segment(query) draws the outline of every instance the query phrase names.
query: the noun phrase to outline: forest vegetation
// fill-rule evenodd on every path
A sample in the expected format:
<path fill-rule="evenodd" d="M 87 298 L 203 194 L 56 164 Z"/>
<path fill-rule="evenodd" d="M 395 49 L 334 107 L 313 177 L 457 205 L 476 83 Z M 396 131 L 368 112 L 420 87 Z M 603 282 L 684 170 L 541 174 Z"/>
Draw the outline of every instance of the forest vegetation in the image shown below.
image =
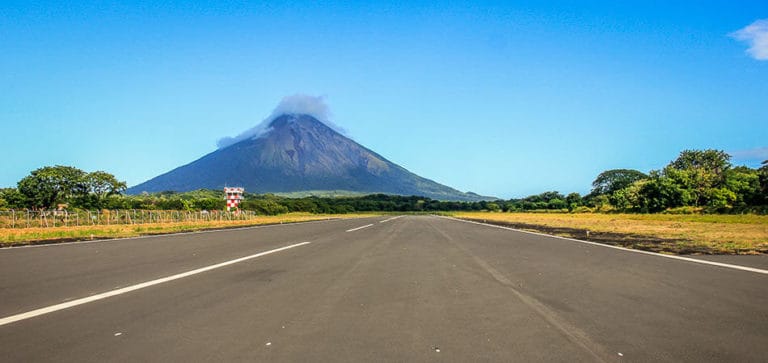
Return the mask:
<path fill-rule="evenodd" d="M 271 194 L 246 194 L 240 208 L 266 215 L 274 215 L 292 212 L 335 214 L 362 212 L 411 212 L 470 211 L 515 212 L 519 211 L 570 212 L 677 213 L 752 213 L 765 214 L 768 209 L 768 160 L 758 169 L 732 165 L 728 154 L 719 150 L 686 150 L 663 168 L 646 173 L 629 169 L 606 170 L 595 177 L 590 194 L 583 196 L 575 192 L 565 195 L 557 191 L 549 191 L 521 198 L 472 202 L 441 201 L 419 196 L 404 196 L 380 194 L 328 197 L 312 196 L 293 198 Z M 0 189 L 0 209 L 22 209 L 41 210 L 61 208 L 89 210 L 116 209 L 167 210 L 225 210 L 224 192 L 217 190 L 202 190 L 180 193 L 171 191 L 125 195 L 126 184 L 111 174 L 103 171 L 87 172 L 71 166 L 47 166 L 35 170 L 18 182 L 17 187 Z"/>

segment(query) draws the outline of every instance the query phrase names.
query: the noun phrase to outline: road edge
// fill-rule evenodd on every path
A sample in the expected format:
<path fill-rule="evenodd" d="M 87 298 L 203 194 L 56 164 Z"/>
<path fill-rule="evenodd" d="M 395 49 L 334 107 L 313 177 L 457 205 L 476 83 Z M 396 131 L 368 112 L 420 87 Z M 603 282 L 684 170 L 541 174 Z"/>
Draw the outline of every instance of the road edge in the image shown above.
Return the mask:
<path fill-rule="evenodd" d="M 440 218 L 501 229 L 529 234 L 548 237 L 602 247 L 615 249 L 624 251 L 684 261 L 732 269 L 761 274 L 768 275 L 768 270 L 746 266 L 723 263 L 712 261 L 702 260 L 674 255 L 670 255 L 647 251 L 627 248 L 626 247 L 616 246 L 594 242 L 536 232 L 529 231 L 491 224 L 462 219 L 448 216 L 433 215 Z"/>

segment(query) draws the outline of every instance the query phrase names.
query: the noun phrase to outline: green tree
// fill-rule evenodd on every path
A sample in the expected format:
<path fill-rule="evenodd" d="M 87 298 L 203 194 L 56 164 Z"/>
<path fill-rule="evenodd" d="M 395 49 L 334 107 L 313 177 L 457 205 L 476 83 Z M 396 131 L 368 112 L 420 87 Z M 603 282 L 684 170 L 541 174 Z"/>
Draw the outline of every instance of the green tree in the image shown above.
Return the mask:
<path fill-rule="evenodd" d="M 27 204 L 26 197 L 22 194 L 15 188 L 2 188 L 0 191 L 0 196 L 5 202 L 5 208 L 10 209 L 21 209 L 25 208 Z"/>
<path fill-rule="evenodd" d="M 706 194 L 707 206 L 718 209 L 723 209 L 732 208 L 734 202 L 738 199 L 736 193 L 726 188 L 710 188 L 706 190 Z"/>
<path fill-rule="evenodd" d="M 226 202 L 223 197 L 221 198 L 203 198 L 194 200 L 193 208 L 201 210 L 223 210 L 226 206 Z"/>
<path fill-rule="evenodd" d="M 34 208 L 55 208 L 57 203 L 67 202 L 78 196 L 86 195 L 86 189 L 83 182 L 85 172 L 74 167 L 57 165 L 40 168 L 31 172 L 31 174 L 18 182 L 18 189 L 26 198 L 29 207 Z"/>
<path fill-rule="evenodd" d="M 642 212 L 659 212 L 669 208 L 673 208 L 683 206 L 688 197 L 686 192 L 673 180 L 656 171 L 652 171 L 648 180 L 640 185 L 638 195 L 637 208 Z"/>
<path fill-rule="evenodd" d="M 640 193 L 644 185 L 649 181 L 646 179 L 635 181 L 635 182 L 625 188 L 614 191 L 609 197 L 610 204 L 620 210 L 626 210 L 624 211 L 632 210 L 636 211 L 640 210 Z"/>
<path fill-rule="evenodd" d="M 102 171 L 94 171 L 96 172 L 86 173 L 82 178 L 82 184 L 85 192 L 78 196 L 74 201 L 77 207 L 86 208 L 95 208 L 100 209 L 106 207 L 107 199 L 114 195 L 119 195 L 126 190 L 127 186 L 125 182 L 120 181 L 112 174 Z"/>
<path fill-rule="evenodd" d="M 627 187 L 636 181 L 648 178 L 648 176 L 640 171 L 629 169 L 614 169 L 605 171 L 598 175 L 592 184 L 593 188 L 591 194 L 594 195 L 611 194 L 616 191 Z"/>
<path fill-rule="evenodd" d="M 493 202 L 489 202 L 488 204 L 487 202 L 486 209 L 489 211 L 493 212 L 497 212 L 501 210 L 501 208 L 497 203 Z"/>
<path fill-rule="evenodd" d="M 242 205 L 243 209 L 252 210 L 259 214 L 266 215 L 275 215 L 289 212 L 288 208 L 281 204 L 273 200 L 246 200 Z"/>
<path fill-rule="evenodd" d="M 565 201 L 567 205 L 569 211 L 572 211 L 583 204 L 583 200 L 580 194 L 576 192 L 572 192 L 566 196 Z"/>
<path fill-rule="evenodd" d="M 597 211 L 604 211 L 608 208 L 609 208 L 610 203 L 607 196 L 603 194 L 599 195 L 593 196 L 591 196 L 589 200 L 591 206 L 595 207 Z"/>
<path fill-rule="evenodd" d="M 664 174 L 673 180 L 682 188 L 688 191 L 691 197 L 684 201 L 688 205 L 701 206 L 710 205 L 710 197 L 722 196 L 722 193 L 710 191 L 713 189 L 723 188 L 725 183 L 725 174 L 731 168 L 730 155 L 720 150 L 708 149 L 710 150 L 685 150 L 673 161 L 664 169 Z M 722 203 L 719 200 L 717 204 Z"/>
<path fill-rule="evenodd" d="M 709 149 L 705 150 L 683 150 L 677 158 L 668 165 L 671 167 L 679 170 L 698 169 L 702 169 L 719 176 L 726 172 L 725 171 L 731 167 L 730 160 L 730 155 L 721 150 Z"/>
<path fill-rule="evenodd" d="M 547 203 L 547 209 L 563 209 L 567 208 L 567 204 L 565 200 L 558 198 L 552 198 L 554 199 L 550 199 Z"/>
<path fill-rule="evenodd" d="M 102 200 L 109 196 L 123 193 L 127 188 L 126 182 L 118 181 L 114 175 L 103 171 L 95 171 L 85 175 L 84 182 L 89 194 L 93 194 L 100 200 Z"/>
<path fill-rule="evenodd" d="M 758 169 L 759 175 L 761 193 L 761 200 L 758 204 L 768 204 L 768 160 L 762 161 L 762 166 Z"/>
<path fill-rule="evenodd" d="M 725 177 L 725 188 L 734 193 L 733 206 L 742 207 L 750 205 L 762 205 L 761 196 L 760 171 L 743 166 L 739 166 L 727 171 Z"/>

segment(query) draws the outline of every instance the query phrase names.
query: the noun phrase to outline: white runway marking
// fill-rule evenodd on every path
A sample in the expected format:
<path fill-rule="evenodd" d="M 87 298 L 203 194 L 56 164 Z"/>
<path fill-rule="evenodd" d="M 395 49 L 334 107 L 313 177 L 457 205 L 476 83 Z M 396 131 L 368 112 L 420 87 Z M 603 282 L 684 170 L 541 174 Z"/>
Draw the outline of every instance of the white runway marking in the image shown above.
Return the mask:
<path fill-rule="evenodd" d="M 379 223 L 383 223 L 391 221 L 402 217 L 403 216 L 395 216 L 397 217 L 393 217 L 379 222 Z"/>
<path fill-rule="evenodd" d="M 309 244 L 312 242 L 303 242 L 271 250 L 240 258 L 201 268 L 178 274 L 130 286 L 123 288 L 102 293 L 64 303 L 50 306 L 7 317 L 0 319 L 0 326 L 42 315 L 80 305 L 122 294 L 183 278 L 227 266 L 273 253 Z"/>
<path fill-rule="evenodd" d="M 373 224 L 369 224 L 367 225 L 366 225 L 359 227 L 347 230 L 345 231 L 347 232 L 351 232 L 355 231 L 369 227 L 373 226 Z"/>
<path fill-rule="evenodd" d="M 691 262 L 701 264 L 710 265 L 768 275 L 768 270 L 744 266 L 697 259 L 673 255 L 668 255 L 647 251 L 639 250 L 593 242 L 558 236 L 541 233 L 522 230 L 485 223 L 466 220 L 451 217 L 437 216 L 439 217 L 464 222 L 513 231 L 530 234 L 549 237 L 571 241 L 586 244 L 603 247 L 616 249 L 625 251 L 673 259 Z"/>

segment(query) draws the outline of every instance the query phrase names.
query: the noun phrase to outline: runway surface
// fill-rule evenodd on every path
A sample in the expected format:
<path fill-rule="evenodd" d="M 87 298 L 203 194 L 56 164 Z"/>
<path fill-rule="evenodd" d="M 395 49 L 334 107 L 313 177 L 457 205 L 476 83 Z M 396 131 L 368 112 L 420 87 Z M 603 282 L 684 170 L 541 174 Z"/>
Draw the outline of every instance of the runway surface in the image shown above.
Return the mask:
<path fill-rule="evenodd" d="M 765 362 L 768 358 L 768 274 L 655 256 L 432 216 L 404 216 L 316 222 L 199 233 L 0 250 L 0 362 L 71 361 L 274 361 L 438 361 L 459 362 L 492 361 L 614 361 Z"/>

